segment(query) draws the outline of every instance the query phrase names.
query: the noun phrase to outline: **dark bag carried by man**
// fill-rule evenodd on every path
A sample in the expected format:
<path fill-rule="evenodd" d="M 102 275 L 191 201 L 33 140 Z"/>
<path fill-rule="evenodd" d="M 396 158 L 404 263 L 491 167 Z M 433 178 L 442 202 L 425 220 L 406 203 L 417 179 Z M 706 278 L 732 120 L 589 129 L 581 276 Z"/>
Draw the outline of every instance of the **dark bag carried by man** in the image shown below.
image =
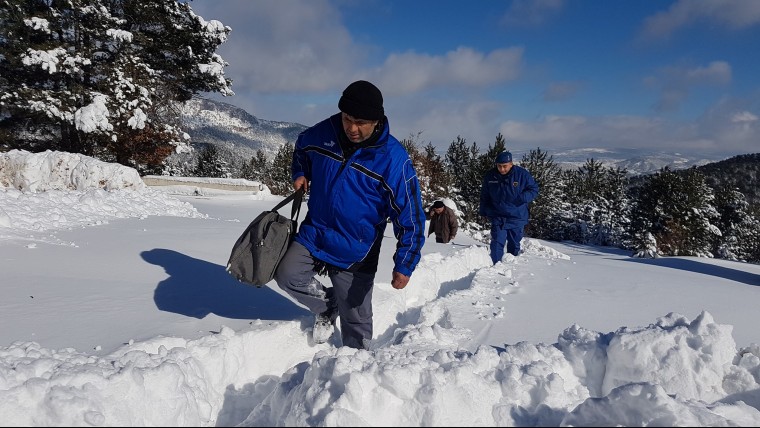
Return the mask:
<path fill-rule="evenodd" d="M 226 270 L 239 281 L 249 285 L 261 287 L 273 279 L 277 266 L 287 250 L 297 230 L 300 207 L 304 193 L 302 189 L 293 193 L 278 204 L 270 211 L 263 212 L 255 219 L 249 225 L 234 245 L 227 265 Z M 290 218 L 280 215 L 277 211 L 291 201 L 293 201 L 291 214 Z"/>

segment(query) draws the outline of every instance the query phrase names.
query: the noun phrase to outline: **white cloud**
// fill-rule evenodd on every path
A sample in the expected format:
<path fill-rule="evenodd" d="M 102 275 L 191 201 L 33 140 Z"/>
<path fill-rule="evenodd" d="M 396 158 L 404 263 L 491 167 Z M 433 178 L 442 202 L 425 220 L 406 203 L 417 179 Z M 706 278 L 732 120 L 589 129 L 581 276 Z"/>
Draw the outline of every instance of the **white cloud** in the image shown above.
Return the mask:
<path fill-rule="evenodd" d="M 739 122 L 754 122 L 758 121 L 758 116 L 753 114 L 750 112 L 746 111 L 742 111 L 735 114 L 732 118 L 732 122 L 736 123 Z"/>
<path fill-rule="evenodd" d="M 760 130 L 760 123 L 754 114 L 739 109 L 744 103 L 739 100 L 730 100 L 726 99 L 712 107 L 702 116 L 693 121 L 681 122 L 638 116 L 605 116 L 595 117 L 573 116 L 548 116 L 538 121 L 505 121 L 498 129 L 509 140 L 525 149 L 540 147 L 544 149 L 577 147 L 638 148 L 657 150 L 668 150 L 692 153 L 701 151 L 714 154 L 727 153 L 752 153 L 757 144 L 756 136 Z"/>
<path fill-rule="evenodd" d="M 384 64 L 375 73 L 384 93 L 393 94 L 412 93 L 435 87 L 466 86 L 483 87 L 516 79 L 519 75 L 522 64 L 523 49 L 518 47 L 498 49 L 486 54 L 467 47 L 461 47 L 442 56 L 434 56 L 410 52 L 390 55 Z"/>
<path fill-rule="evenodd" d="M 688 67 L 680 65 L 667 66 L 659 70 L 656 75 L 647 77 L 643 80 L 647 86 L 657 88 L 660 92 L 660 97 L 654 107 L 659 111 L 673 111 L 678 109 L 683 102 L 687 99 L 694 88 L 704 86 L 724 86 L 730 84 L 732 79 L 732 66 L 724 61 L 713 61 L 705 66 Z"/>
<path fill-rule="evenodd" d="M 686 75 L 689 81 L 695 83 L 705 83 L 726 84 L 730 83 L 732 76 L 732 69 L 730 65 L 724 61 L 713 61 L 704 67 L 697 67 L 692 69 L 686 70 Z"/>
<path fill-rule="evenodd" d="M 352 40 L 351 36 L 343 25 L 340 11 L 330 2 L 322 0 L 306 2 L 256 2 L 255 7 L 246 2 L 206 2 L 191 5 L 200 15 L 210 18 L 225 16 L 223 23 L 232 29 L 227 42 L 220 46 L 219 52 L 226 60 L 235 59 L 226 72 L 233 80 L 233 89 L 237 93 L 251 92 L 268 93 L 284 92 L 289 93 L 324 91 L 344 86 L 355 69 L 355 64 L 362 63 L 366 55 L 366 49 Z M 238 8 L 238 13 L 230 13 L 229 8 Z"/>
<path fill-rule="evenodd" d="M 412 134 L 422 131 L 421 139 L 423 145 L 430 141 L 442 154 L 457 136 L 467 139 L 468 143 L 477 142 L 480 147 L 484 148 L 493 143 L 498 132 L 498 126 L 502 108 L 501 104 L 493 101 L 473 100 L 463 96 L 462 99 L 413 99 L 414 97 L 407 97 L 396 99 L 391 102 L 389 119 L 392 131 L 397 138 L 407 138 Z M 454 134 L 450 133 L 453 128 L 459 131 Z"/>
<path fill-rule="evenodd" d="M 744 153 L 754 153 L 758 151 L 757 136 L 760 131 L 760 123 L 757 116 L 747 110 L 747 101 L 738 99 L 724 98 L 709 109 L 696 121 L 699 133 L 713 140 L 718 145 L 728 147 L 744 146 L 748 148 Z"/>
<path fill-rule="evenodd" d="M 755 25 L 760 24 L 760 2 L 753 0 L 736 0 L 728 1 L 706 0 L 677 0 L 667 11 L 661 12 L 647 18 L 644 22 L 640 37 L 645 40 L 656 40 L 666 38 L 682 28 L 702 22 L 709 24 L 715 24 L 733 30 L 741 29 Z"/>

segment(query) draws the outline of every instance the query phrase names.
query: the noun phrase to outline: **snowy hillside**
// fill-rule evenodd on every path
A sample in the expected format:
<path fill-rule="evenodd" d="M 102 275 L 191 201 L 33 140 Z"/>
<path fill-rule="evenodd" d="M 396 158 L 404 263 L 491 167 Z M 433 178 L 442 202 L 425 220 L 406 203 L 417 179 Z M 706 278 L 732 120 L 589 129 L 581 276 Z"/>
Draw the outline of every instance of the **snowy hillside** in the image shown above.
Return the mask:
<path fill-rule="evenodd" d="M 262 149 L 268 158 L 273 158 L 279 148 L 287 142 L 295 143 L 298 135 L 306 126 L 294 123 L 272 121 L 260 119 L 235 106 L 225 103 L 196 97 L 185 104 L 182 112 L 185 129 L 191 137 L 192 143 L 211 143 L 228 149 L 237 152 L 245 158 L 253 157 L 258 149 Z"/>

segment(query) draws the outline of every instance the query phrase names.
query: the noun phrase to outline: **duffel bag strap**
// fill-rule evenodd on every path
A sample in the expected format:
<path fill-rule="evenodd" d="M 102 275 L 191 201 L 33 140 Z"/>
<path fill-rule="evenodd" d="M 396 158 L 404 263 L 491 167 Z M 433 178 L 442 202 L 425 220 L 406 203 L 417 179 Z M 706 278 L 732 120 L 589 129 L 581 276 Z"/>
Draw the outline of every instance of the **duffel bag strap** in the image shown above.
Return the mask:
<path fill-rule="evenodd" d="M 275 206 L 271 211 L 277 211 L 284 206 L 290 202 L 293 201 L 291 213 L 291 220 L 296 220 L 300 214 L 300 209 L 304 193 L 303 187 L 288 196 Z"/>

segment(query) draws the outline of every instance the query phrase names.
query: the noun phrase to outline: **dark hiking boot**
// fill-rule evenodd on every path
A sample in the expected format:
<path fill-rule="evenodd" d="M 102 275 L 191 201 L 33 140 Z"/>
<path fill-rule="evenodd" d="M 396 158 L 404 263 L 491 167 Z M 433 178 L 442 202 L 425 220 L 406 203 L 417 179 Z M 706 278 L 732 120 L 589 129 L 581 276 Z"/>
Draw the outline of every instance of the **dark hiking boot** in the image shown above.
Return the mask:
<path fill-rule="evenodd" d="M 337 317 L 337 309 L 332 310 L 328 310 L 316 316 L 312 333 L 314 343 L 319 344 L 327 342 L 334 334 L 334 328 Z"/>

